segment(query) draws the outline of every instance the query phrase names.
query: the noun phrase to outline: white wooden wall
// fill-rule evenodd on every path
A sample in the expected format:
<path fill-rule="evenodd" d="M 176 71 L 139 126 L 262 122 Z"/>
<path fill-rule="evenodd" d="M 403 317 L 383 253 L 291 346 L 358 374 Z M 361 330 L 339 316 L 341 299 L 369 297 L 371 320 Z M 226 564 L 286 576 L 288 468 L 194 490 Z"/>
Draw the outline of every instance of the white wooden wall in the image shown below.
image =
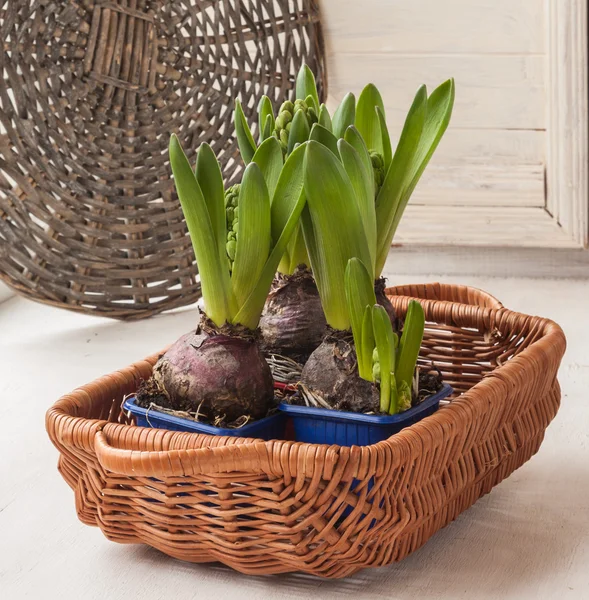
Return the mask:
<path fill-rule="evenodd" d="M 421 83 L 426 83 L 430 90 L 450 76 L 456 79 L 456 104 L 450 127 L 413 197 L 396 242 L 409 243 L 549 246 L 556 247 L 576 245 L 545 209 L 545 176 L 547 152 L 548 74 L 547 47 L 547 0 L 362 0 L 321 0 L 328 55 L 329 105 L 334 108 L 348 90 L 358 93 L 367 82 L 374 82 L 384 97 L 388 124 L 394 136 L 398 135 L 415 92 Z"/>

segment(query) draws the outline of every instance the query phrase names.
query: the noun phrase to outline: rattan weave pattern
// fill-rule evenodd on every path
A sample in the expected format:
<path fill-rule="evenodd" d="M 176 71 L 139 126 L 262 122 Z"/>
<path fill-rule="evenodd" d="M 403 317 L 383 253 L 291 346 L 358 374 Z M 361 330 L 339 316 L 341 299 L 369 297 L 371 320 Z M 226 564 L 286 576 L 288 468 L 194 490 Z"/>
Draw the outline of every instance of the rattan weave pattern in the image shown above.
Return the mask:
<path fill-rule="evenodd" d="M 195 562 L 220 561 L 244 573 L 259 574 L 301 571 L 325 577 L 343 577 L 369 566 L 380 566 L 405 558 L 537 452 L 547 427 L 559 408 L 560 392 L 556 375 L 566 344 L 561 328 L 549 320 L 516 313 L 504 308 L 487 308 L 467 303 L 487 299 L 462 286 L 441 288 L 437 284 L 414 287 L 410 295 L 435 296 L 436 300 L 422 300 L 428 323 L 422 357 L 442 356 L 441 367 L 451 384 L 464 392 L 433 415 L 381 443 L 361 448 L 317 445 L 280 441 L 267 442 L 162 431 L 131 426 L 119 409 L 123 395 L 134 391 L 140 378 L 148 376 L 156 356 L 98 380 L 62 398 L 47 414 L 47 431 L 61 454 L 58 469 L 75 492 L 77 512 L 83 523 L 99 526 L 110 540 L 127 543 L 146 543 L 174 557 Z M 392 296 L 393 304 L 402 316 L 408 304 L 409 296 Z"/>
<path fill-rule="evenodd" d="M 236 180 L 242 167 L 231 123 L 234 98 L 239 97 L 253 125 L 259 97 L 264 93 L 277 103 L 290 95 L 299 66 L 306 61 L 317 75 L 319 94 L 326 96 L 325 56 L 317 0 L 93 0 L 65 1 L 5 2 L 0 8 L 1 67 L 0 90 L 0 278 L 22 294 L 39 301 L 84 312 L 120 318 L 138 318 L 195 301 L 201 295 L 193 253 L 170 175 L 168 147 L 169 135 L 175 131 L 191 158 L 201 142 L 209 142 L 221 160 L 228 183 Z"/>

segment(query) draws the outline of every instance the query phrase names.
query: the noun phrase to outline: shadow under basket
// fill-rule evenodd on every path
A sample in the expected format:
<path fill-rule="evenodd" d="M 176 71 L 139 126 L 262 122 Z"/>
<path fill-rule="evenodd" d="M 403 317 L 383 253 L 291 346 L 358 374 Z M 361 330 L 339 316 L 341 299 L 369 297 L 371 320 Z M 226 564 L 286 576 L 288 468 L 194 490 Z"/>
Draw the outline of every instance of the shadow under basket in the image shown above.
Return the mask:
<path fill-rule="evenodd" d="M 438 392 L 427 397 L 417 405 L 403 412 L 393 415 L 373 415 L 328 409 L 294 405 L 284 402 L 280 402 L 279 409 L 293 420 L 294 441 L 319 444 L 335 444 L 345 446 L 367 446 L 384 440 L 437 411 L 441 400 L 449 396 L 453 391 L 449 385 L 445 384 Z"/>
<path fill-rule="evenodd" d="M 300 571 L 324 577 L 347 577 L 363 568 L 386 565 L 406 557 L 525 462 L 539 449 L 546 428 L 557 413 L 561 397 L 556 375 L 566 345 L 561 328 L 550 320 L 511 312 L 490 296 L 467 287 L 432 284 L 391 289 L 393 307 L 403 316 L 411 298 L 421 299 L 427 321 L 420 357 L 423 368 L 434 362 L 455 393 L 435 413 L 376 444 L 361 447 L 220 436 L 138 427 L 121 406 L 126 395 L 135 393 L 142 379 L 149 377 L 157 355 L 97 380 L 61 398 L 47 413 L 46 428 L 59 453 L 59 471 L 74 491 L 77 514 L 84 523 L 100 527 L 108 539 L 122 543 L 146 543 L 177 559 L 195 562 L 221 562 L 246 574 L 267 574 Z"/>
<path fill-rule="evenodd" d="M 136 423 L 139 426 L 175 431 L 182 431 L 221 436 L 239 436 L 265 440 L 284 439 L 286 421 L 284 413 L 278 412 L 267 417 L 253 421 L 237 428 L 223 428 L 173 415 L 156 409 L 146 409 L 137 405 L 135 396 L 131 396 L 124 401 L 122 408 L 135 417 Z"/>

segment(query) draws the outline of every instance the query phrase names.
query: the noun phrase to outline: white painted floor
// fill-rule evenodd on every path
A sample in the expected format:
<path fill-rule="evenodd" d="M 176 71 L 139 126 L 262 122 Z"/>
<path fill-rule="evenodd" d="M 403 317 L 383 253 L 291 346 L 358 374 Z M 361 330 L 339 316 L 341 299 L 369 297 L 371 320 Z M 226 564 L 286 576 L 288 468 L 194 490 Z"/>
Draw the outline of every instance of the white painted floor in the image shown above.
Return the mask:
<path fill-rule="evenodd" d="M 124 324 L 62 311 L 14 298 L 0 304 L 0 391 L 2 418 L 0 429 L 0 599 L 53 598 L 84 600 L 133 600 L 237 598 L 241 600 L 263 599 L 379 599 L 589 599 L 589 290 L 589 282 L 462 277 L 459 282 L 489 290 L 510 308 L 555 319 L 564 328 L 570 345 L 561 369 L 563 396 L 562 409 L 547 432 L 546 439 L 538 455 L 410 557 L 398 565 L 362 572 L 347 580 L 325 581 L 306 576 L 245 577 L 224 567 L 184 564 L 142 546 L 122 546 L 107 541 L 98 529 L 84 526 L 76 519 L 73 494 L 56 471 L 57 453 L 44 432 L 44 412 L 59 396 L 92 379 L 156 351 L 195 325 L 195 311 L 185 310 L 137 323 Z M 449 279 L 423 276 L 392 279 L 393 284 Z"/>

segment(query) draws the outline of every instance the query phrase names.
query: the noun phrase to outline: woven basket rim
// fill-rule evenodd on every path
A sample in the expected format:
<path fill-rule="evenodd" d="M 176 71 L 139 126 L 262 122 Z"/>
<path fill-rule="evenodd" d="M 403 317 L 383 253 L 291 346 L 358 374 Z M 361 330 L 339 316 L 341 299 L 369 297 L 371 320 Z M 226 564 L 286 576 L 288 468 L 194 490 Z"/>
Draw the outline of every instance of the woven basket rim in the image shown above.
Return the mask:
<path fill-rule="evenodd" d="M 532 322 L 537 339 L 520 353 L 499 367 L 443 409 L 386 440 L 370 446 L 360 447 L 339 447 L 280 440 L 264 441 L 245 438 L 230 438 L 150 429 L 115 423 L 102 419 L 88 419 L 77 415 L 78 395 L 89 395 L 93 384 L 97 387 L 107 382 L 121 386 L 136 380 L 149 371 L 160 354 L 153 355 L 146 360 L 103 377 L 64 396 L 46 414 L 47 429 L 54 443 L 79 445 L 96 453 L 103 468 L 114 473 L 153 476 L 172 476 L 237 471 L 280 472 L 281 466 L 272 458 L 280 454 L 291 456 L 294 451 L 304 463 L 304 476 L 311 477 L 318 464 L 324 474 L 345 456 L 350 457 L 348 477 L 362 478 L 367 472 L 375 469 L 374 460 L 378 446 L 390 446 L 399 461 L 406 460 L 416 439 L 429 434 L 426 423 L 438 425 L 443 431 L 452 431 L 455 413 L 467 411 L 472 419 L 480 417 L 485 410 L 484 398 L 505 395 L 505 386 L 513 386 L 516 380 L 522 385 L 534 385 L 525 378 L 536 362 L 559 361 L 567 345 L 561 327 L 549 319 L 533 317 L 504 308 L 489 308 L 446 301 L 421 299 L 428 321 L 442 322 L 448 325 L 467 326 L 481 319 L 491 329 L 512 328 Z M 397 309 L 403 312 L 412 296 L 395 296 L 393 300 Z M 121 449 L 122 445 L 131 446 L 133 450 Z"/>

